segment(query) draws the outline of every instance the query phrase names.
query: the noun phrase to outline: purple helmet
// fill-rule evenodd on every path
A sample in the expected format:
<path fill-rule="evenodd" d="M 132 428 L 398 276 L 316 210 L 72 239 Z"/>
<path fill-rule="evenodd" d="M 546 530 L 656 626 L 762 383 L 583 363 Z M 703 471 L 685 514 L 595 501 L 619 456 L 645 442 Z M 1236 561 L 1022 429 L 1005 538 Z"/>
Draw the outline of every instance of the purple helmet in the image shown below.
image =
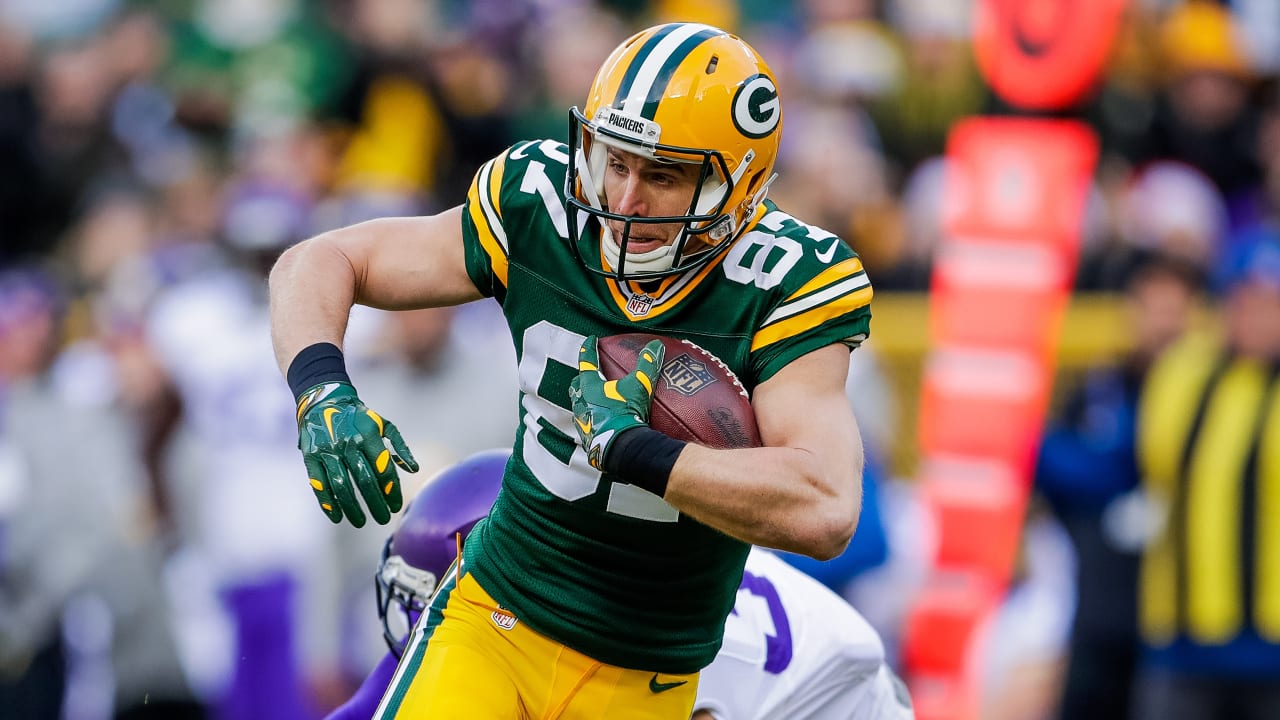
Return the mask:
<path fill-rule="evenodd" d="M 384 636 L 392 652 L 398 657 L 402 654 L 411 628 L 426 607 L 440 580 L 445 576 L 456 557 L 459 533 L 464 540 L 476 523 L 487 515 L 499 492 L 505 467 L 511 455 L 511 449 L 496 449 L 478 452 L 441 471 L 426 482 L 404 511 L 397 529 L 386 541 L 376 579 L 378 611 L 383 624 Z"/>

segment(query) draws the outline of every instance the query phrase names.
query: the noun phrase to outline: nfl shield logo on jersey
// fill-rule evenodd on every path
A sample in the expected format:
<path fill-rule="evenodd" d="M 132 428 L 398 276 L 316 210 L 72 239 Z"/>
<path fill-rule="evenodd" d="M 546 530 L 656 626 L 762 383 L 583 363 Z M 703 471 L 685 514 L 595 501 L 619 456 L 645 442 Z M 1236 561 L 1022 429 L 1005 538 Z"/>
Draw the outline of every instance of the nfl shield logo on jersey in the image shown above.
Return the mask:
<path fill-rule="evenodd" d="M 654 299 L 646 294 L 641 293 L 630 296 L 626 306 L 627 312 L 634 316 L 643 316 L 647 314 L 654 304 Z"/>
<path fill-rule="evenodd" d="M 691 396 L 703 388 L 718 380 L 710 373 L 705 363 L 695 359 L 686 353 L 667 363 L 662 370 L 662 377 L 670 388 L 686 396 Z"/>

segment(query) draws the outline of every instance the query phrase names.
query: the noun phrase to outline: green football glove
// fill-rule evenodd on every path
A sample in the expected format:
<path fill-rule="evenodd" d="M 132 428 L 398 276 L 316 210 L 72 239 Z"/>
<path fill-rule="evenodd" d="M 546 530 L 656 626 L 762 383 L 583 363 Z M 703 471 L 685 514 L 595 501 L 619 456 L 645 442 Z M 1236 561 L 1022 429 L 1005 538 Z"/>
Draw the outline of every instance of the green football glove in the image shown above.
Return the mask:
<path fill-rule="evenodd" d="M 313 490 L 324 512 L 333 523 L 340 523 L 344 514 L 354 527 L 363 527 L 367 519 L 357 499 L 357 490 L 377 524 L 388 524 L 392 513 L 400 511 L 403 501 L 396 465 L 408 472 L 418 472 L 419 466 L 395 426 L 367 407 L 359 398 L 353 386 L 344 382 L 331 382 L 313 387 L 304 393 L 298 402 L 299 445 Z"/>
<path fill-rule="evenodd" d="M 569 393 L 576 429 L 583 447 L 587 450 L 589 463 L 596 469 L 603 469 L 605 457 L 612 442 L 622 431 L 648 424 L 654 384 L 662 366 L 665 348 L 660 340 L 651 341 L 640 352 L 635 370 L 619 380 L 607 380 L 600 371 L 596 336 L 586 338 L 580 350 L 579 373 L 570 383 Z"/>

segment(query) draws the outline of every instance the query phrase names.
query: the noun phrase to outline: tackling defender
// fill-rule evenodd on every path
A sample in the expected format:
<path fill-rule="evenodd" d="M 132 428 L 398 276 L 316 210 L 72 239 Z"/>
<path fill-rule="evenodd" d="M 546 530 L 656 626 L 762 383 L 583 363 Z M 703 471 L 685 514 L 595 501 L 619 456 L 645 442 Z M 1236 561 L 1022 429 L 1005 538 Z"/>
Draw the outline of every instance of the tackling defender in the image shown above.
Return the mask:
<path fill-rule="evenodd" d="M 320 235 L 287 251 L 271 274 L 272 331 L 278 360 L 298 400 L 300 446 L 317 498 L 332 521 L 386 523 L 402 503 L 396 467 L 417 469 L 395 427 L 362 404 L 347 376 L 338 344 L 353 302 L 389 309 L 455 304 L 490 296 L 501 304 L 518 353 L 521 417 L 499 499 L 465 544 L 465 571 L 437 592 L 422 641 L 404 659 L 380 717 L 689 718 L 700 671 L 717 653 L 752 543 L 827 559 L 841 553 L 855 529 L 860 505 L 861 442 L 844 390 L 849 351 L 868 336 L 872 290 L 859 260 L 840 239 L 785 213 L 765 199 L 778 149 L 782 112 L 774 75 L 755 50 L 735 36 L 706 25 L 675 23 L 647 29 L 620 45 L 600 68 L 584 110 L 571 109 L 569 144 L 548 140 L 519 143 L 480 168 L 463 205 L 433 216 L 377 220 Z M 724 360 L 749 389 L 764 448 L 716 450 L 673 440 L 645 423 L 662 353 L 655 341 L 626 378 L 608 383 L 596 369 L 595 337 L 639 330 L 692 341 Z"/>
<path fill-rule="evenodd" d="M 761 548 L 751 549 L 733 610 L 725 624 L 725 643 L 710 666 L 702 671 L 694 707 L 694 720 L 909 720 L 914 717 L 906 691 L 885 663 L 880 637 L 852 607 L 820 584 Z M 389 652 L 348 702 L 328 716 L 326 720 L 366 720 L 372 716 L 409 642 L 408 630 L 422 613 L 438 583 L 456 573 L 455 533 L 465 538 L 498 496 L 510 450 L 491 450 L 472 455 L 428 480 L 404 513 L 396 532 L 388 539 L 376 577 L 378 607 Z M 413 642 L 423 641 L 419 631 Z"/>

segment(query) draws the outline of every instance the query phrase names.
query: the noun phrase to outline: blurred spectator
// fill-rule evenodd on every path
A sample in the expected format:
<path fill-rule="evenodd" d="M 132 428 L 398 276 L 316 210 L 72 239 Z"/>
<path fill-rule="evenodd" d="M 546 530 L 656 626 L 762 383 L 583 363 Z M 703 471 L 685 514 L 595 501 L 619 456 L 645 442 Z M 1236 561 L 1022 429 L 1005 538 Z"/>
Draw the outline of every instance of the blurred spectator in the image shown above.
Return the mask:
<path fill-rule="evenodd" d="M 14 435 L 13 420 L 16 399 L 48 369 L 59 340 L 59 295 L 48 274 L 26 269 L 6 271 L 0 278 L 0 447 L 5 461 L 0 466 L 0 493 L 4 498 L 0 520 L 0 706 L 15 717 L 58 717 L 65 689 L 66 655 L 60 639 L 60 609 L 68 591 L 80 578 L 75 576 L 58 588 L 43 587 L 29 576 L 41 567 L 21 520 L 31 515 L 34 488 L 28 448 Z M 20 399 L 15 407 L 26 405 Z"/>
<path fill-rule="evenodd" d="M 104 353 L 84 346 L 56 356 L 65 299 L 47 274 L 23 269 L 0 276 L 0 349 L 3 401 L 0 405 L 0 444 L 8 448 L 10 463 L 0 474 L 11 500 L 0 520 L 0 707 L 8 718 L 94 717 L 180 719 L 205 717 L 202 706 L 194 700 L 179 663 L 161 573 L 161 558 L 150 496 L 133 451 L 133 425 L 121 421 Z"/>
<path fill-rule="evenodd" d="M 1255 192 L 1237 201 L 1233 209 L 1233 226 L 1238 231 L 1247 231 L 1260 224 L 1275 226 L 1280 225 L 1280 96 L 1275 96 L 1268 101 L 1263 111 L 1259 147 L 1259 157 L 1264 174 L 1262 183 Z"/>
<path fill-rule="evenodd" d="M 1163 254 L 1205 271 L 1215 266 L 1223 253 L 1223 242 L 1228 230 L 1227 210 L 1221 195 L 1208 178 L 1190 166 L 1172 161 L 1158 161 L 1142 168 L 1123 197 L 1119 223 L 1121 236 L 1140 254 Z"/>
<path fill-rule="evenodd" d="M 73 259 L 77 282 L 83 289 L 94 290 L 103 288 L 116 268 L 131 259 L 149 251 L 156 232 L 154 215 L 145 194 L 130 188 L 118 185 L 88 199 L 83 213 L 64 238 L 66 254 Z"/>
<path fill-rule="evenodd" d="M 48 251 L 39 228 L 43 220 L 40 209 L 42 195 L 39 177 L 42 171 L 36 140 L 39 123 L 39 116 L 31 74 L 34 61 L 30 38 L 0 23 L 0 227 L 5 227 L 5 239 L 0 244 L 0 263 L 8 263 L 37 251 Z"/>
<path fill-rule="evenodd" d="M 797 84 L 802 85 L 795 90 L 817 94 L 833 99 L 843 99 L 859 102 L 869 102 L 896 92 L 902 79 L 903 63 L 902 51 L 891 29 L 879 22 L 864 18 L 837 24 L 823 24 L 803 37 L 795 49 L 790 69 Z"/>
<path fill-rule="evenodd" d="M 889 247 L 884 248 L 879 265 L 872 265 L 877 268 L 878 286 L 898 290 L 923 290 L 928 288 L 931 277 L 933 257 L 945 236 L 946 218 L 945 214 L 952 205 L 945 201 L 945 188 L 961 179 L 947 176 L 947 161 L 944 156 L 936 156 L 920 162 L 907 178 L 898 197 L 902 216 L 900 233 L 887 239 L 883 235 L 881 240 L 894 243 Z"/>
<path fill-rule="evenodd" d="M 1258 112 L 1249 101 L 1255 78 L 1236 19 L 1224 5 L 1206 0 L 1190 0 L 1175 7 L 1162 22 L 1158 36 L 1163 80 L 1153 114 L 1132 159 L 1139 164 L 1158 159 L 1175 159 L 1192 165 L 1209 177 L 1229 201 L 1257 186 L 1262 176 L 1258 156 Z"/>
<path fill-rule="evenodd" d="M 344 123 L 347 133 L 343 154 L 334 170 L 334 188 L 345 195 L 393 195 L 421 200 L 436 187 L 447 149 L 447 128 L 443 109 L 426 62 L 430 17 L 417 3 L 362 0 L 350 4 L 344 20 L 355 49 L 351 71 L 353 79 L 340 97 L 332 119 Z"/>
<path fill-rule="evenodd" d="M 36 97 L 39 120 L 34 138 L 40 170 L 33 179 L 41 193 L 37 203 L 38 215 L 35 240 L 46 253 L 53 249 L 55 242 L 71 223 L 85 198 L 107 178 L 127 177 L 127 151 L 112 135 L 109 122 L 109 109 L 116 82 L 106 58 L 106 50 L 100 38 L 92 37 L 81 42 L 53 48 L 41 60 L 37 76 Z"/>
<path fill-rule="evenodd" d="M 348 195 L 393 195 L 421 203 L 464 190 L 478 165 L 510 143 L 507 115 L 513 111 L 509 103 L 516 95 L 507 65 L 483 42 L 479 29 L 471 35 L 466 28 L 445 27 L 430 5 L 399 0 L 355 0 L 343 16 L 353 48 L 352 80 L 343 93 L 332 117 L 345 123 L 350 131 L 341 160 L 335 170 L 335 190 Z M 502 34 L 506 31 L 490 22 L 484 31 Z"/>
<path fill-rule="evenodd" d="M 538 32 L 532 34 L 527 51 L 532 65 L 538 69 L 531 79 L 531 87 L 522 88 L 524 104 L 513 120 L 515 137 L 523 138 L 550 138 L 560 142 L 566 140 L 568 121 L 567 108 L 581 105 L 594 77 L 594 69 L 599 67 L 615 47 L 627 37 L 627 27 L 614 15 L 590 5 L 573 4 L 547 14 L 536 25 Z"/>
<path fill-rule="evenodd" d="M 1138 653 L 1136 597 L 1139 554 L 1143 537 L 1139 534 L 1142 503 L 1134 496 L 1139 484 L 1135 440 L 1139 392 L 1152 360 L 1185 332 L 1202 279 L 1196 266 L 1180 258 L 1149 252 L 1132 270 L 1125 289 L 1128 331 L 1134 346 L 1119 364 L 1091 369 L 1048 424 L 1038 458 L 1035 487 L 1068 533 L 1077 557 L 1076 610 L 1071 632 L 1069 665 L 1059 718 L 1068 719 L 1087 717 L 1103 720 L 1126 720 Z"/>
<path fill-rule="evenodd" d="M 475 172 L 488 158 L 509 146 L 514 140 L 510 128 L 510 114 L 514 111 L 508 102 L 515 94 L 515 82 L 508 67 L 495 54 L 481 46 L 462 40 L 456 45 L 440 49 L 433 58 L 442 106 L 445 110 L 449 132 L 449 162 L 441 169 L 437 194 L 441 197 L 462 197 Z"/>
<path fill-rule="evenodd" d="M 1099 238 L 1083 247 L 1076 287 L 1086 290 L 1122 291 L 1136 265 L 1154 255 L 1164 255 L 1187 265 L 1207 278 L 1226 251 L 1229 235 L 1228 208 L 1219 190 L 1203 173 L 1182 162 L 1166 160 L 1153 162 L 1132 173 L 1118 165 L 1105 170 L 1085 223 L 1093 228 Z M 1104 207 L 1110 211 L 1104 218 Z"/>
<path fill-rule="evenodd" d="M 113 137 L 128 151 L 130 172 L 148 186 L 157 187 L 172 184 L 196 170 L 199 151 L 192 134 L 178 124 L 175 104 L 162 85 L 162 74 L 170 56 L 169 36 L 159 17 L 145 10 L 134 10 L 123 14 L 106 28 L 103 36 L 104 54 L 118 85 L 110 109 L 110 120 Z"/>
<path fill-rule="evenodd" d="M 1162 354 L 1152 368 L 1138 404 L 1138 448 L 1145 493 L 1163 520 L 1143 555 L 1139 601 L 1139 626 L 1144 646 L 1134 706 L 1136 720 L 1271 719 L 1280 705 L 1280 601 L 1274 503 L 1280 488 L 1280 421 L 1275 400 L 1280 356 L 1280 237 L 1267 230 L 1229 256 L 1222 277 L 1224 331 L 1221 337 L 1191 335 Z"/>
<path fill-rule="evenodd" d="M 1104 175 L 1128 176 L 1130 163 L 1143 142 L 1154 112 L 1155 96 L 1162 72 L 1158 34 L 1159 12 L 1154 3 L 1142 2 L 1123 3 L 1123 9 L 1108 63 L 1094 96 L 1086 101 L 1083 110 L 1098 133 L 1104 155 L 1101 170 Z"/>
<path fill-rule="evenodd" d="M 9 25 L 40 41 L 60 41 L 85 37 L 98 28 L 120 4 L 120 0 L 63 0 L 59 2 L 43 2 L 39 0 L 9 0 L 0 6 L 0 24 Z"/>
<path fill-rule="evenodd" d="M 854 247 L 869 267 L 884 268 L 900 249 L 900 218 L 892 189 L 895 179 L 881 144 L 879 130 L 866 108 L 897 91 L 901 81 L 903 59 L 893 31 L 876 18 L 875 3 L 811 0 L 798 6 L 809 29 L 795 40 L 781 67 L 781 81 L 789 90 L 784 96 L 786 122 L 791 129 L 780 147 L 779 164 L 786 167 L 770 194 L 791 212 L 843 238 Z"/>
<path fill-rule="evenodd" d="M 176 116 L 183 125 L 194 130 L 209 141 L 220 144 L 242 135 L 253 136 L 287 131 L 300 122 L 331 109 L 350 80 L 351 55 L 349 46 L 324 14 L 328 4 L 295 0 L 194 0 L 188 13 L 174 13 L 171 27 L 172 51 L 163 79 L 174 98 Z"/>
<path fill-rule="evenodd" d="M 1257 70 L 1268 75 L 1276 75 L 1280 70 L 1280 5 L 1270 0 L 1230 0 L 1230 5 L 1239 19 L 1251 63 Z"/>
<path fill-rule="evenodd" d="M 871 108 L 886 154 L 894 160 L 904 175 L 925 159 L 943 152 L 949 130 L 956 120 L 982 111 L 988 102 L 989 94 L 978 73 L 969 42 L 968 3 L 931 0 L 900 0 L 892 4 L 894 11 L 891 15 L 903 43 L 902 56 L 905 60 L 901 83 L 891 92 L 879 97 Z"/>
<path fill-rule="evenodd" d="M 347 692 L 340 669 L 342 580 L 313 563 L 317 552 L 333 557 L 351 537 L 316 513 L 315 500 L 297 466 L 292 398 L 281 388 L 268 333 L 265 274 L 279 251 L 310 233 L 319 168 L 315 135 L 305 125 L 293 131 L 244 139 L 238 173 L 228 184 L 218 218 L 219 245 L 227 260 L 153 284 L 154 293 L 140 303 L 141 341 L 125 342 L 134 367 L 151 367 L 152 373 L 139 378 L 137 412 L 149 421 L 147 444 L 165 448 L 179 540 L 169 571 L 183 589 L 178 619 L 183 661 L 198 689 L 222 720 L 263 717 L 284 720 L 310 720 Z M 174 396 L 181 412 L 171 414 L 147 405 L 147 397 L 157 401 Z M 158 256 L 149 267 L 163 273 L 165 264 Z"/>
<path fill-rule="evenodd" d="M 869 256 L 864 260 L 870 266 L 885 255 L 882 245 L 891 241 L 874 232 L 866 232 L 874 226 L 873 218 L 892 211 L 893 200 L 889 190 L 889 180 L 883 157 L 874 147 L 874 139 L 866 134 L 874 130 L 864 116 L 853 109 L 822 105 L 804 109 L 788 121 L 800 130 L 783 143 L 780 161 L 785 161 L 790 172 L 786 179 L 780 177 L 769 193 L 780 203 L 785 203 L 789 213 L 804 217 L 823 230 L 844 238 L 861 254 Z"/>

